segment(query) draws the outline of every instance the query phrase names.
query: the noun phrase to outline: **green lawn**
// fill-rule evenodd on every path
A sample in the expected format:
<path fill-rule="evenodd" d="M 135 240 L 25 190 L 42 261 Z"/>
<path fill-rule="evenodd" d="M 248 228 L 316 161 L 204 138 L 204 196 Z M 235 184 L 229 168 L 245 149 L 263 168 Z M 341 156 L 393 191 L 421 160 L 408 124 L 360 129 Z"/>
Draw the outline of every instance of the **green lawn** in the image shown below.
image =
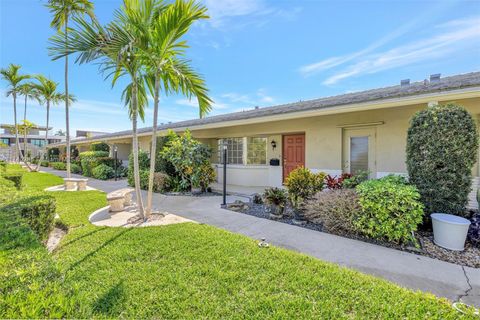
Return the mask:
<path fill-rule="evenodd" d="M 431 295 L 406 290 L 386 281 L 343 268 L 281 248 L 259 248 L 254 240 L 209 226 L 189 223 L 158 227 L 134 228 L 130 229 L 98 227 L 88 224 L 88 214 L 106 204 L 104 192 L 91 191 L 87 192 L 55 192 L 59 214 L 62 220 L 70 226 L 70 231 L 53 255 L 48 255 L 43 247 L 29 236 L 13 245 L 11 241 L 2 245 L 0 271 L 6 275 L 1 284 L 0 318 L 41 317 L 109 318 L 113 317 L 142 318 L 347 318 L 415 319 L 420 318 L 457 319 L 460 315 L 453 310 L 447 300 L 438 299 Z M 24 183 L 31 189 L 41 190 L 47 186 L 59 184 L 62 180 L 49 174 L 27 172 Z M 3 212 L 0 222 L 1 228 L 12 228 L 14 219 Z M 17 229 L 14 234 L 21 235 Z"/>

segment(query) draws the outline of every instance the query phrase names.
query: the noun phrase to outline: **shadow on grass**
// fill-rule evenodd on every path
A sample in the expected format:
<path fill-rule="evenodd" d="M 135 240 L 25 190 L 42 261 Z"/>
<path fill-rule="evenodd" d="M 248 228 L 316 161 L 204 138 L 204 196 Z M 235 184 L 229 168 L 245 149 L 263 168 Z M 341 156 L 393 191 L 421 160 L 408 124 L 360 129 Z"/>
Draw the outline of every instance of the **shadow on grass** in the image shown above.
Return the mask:
<path fill-rule="evenodd" d="M 99 227 L 94 230 L 83 235 L 73 239 L 63 244 L 59 247 L 59 249 L 64 248 L 84 238 L 92 235 L 100 231 L 103 231 L 107 229 L 109 227 Z"/>
<path fill-rule="evenodd" d="M 125 229 L 109 239 L 93 250 L 84 256 L 84 257 L 77 261 L 72 264 L 66 271 L 67 272 L 68 272 L 72 270 L 94 255 L 107 246 L 115 241 L 126 233 L 131 231 L 134 228 L 127 228 Z"/>
<path fill-rule="evenodd" d="M 115 316 L 120 314 L 122 310 L 122 305 L 125 300 L 125 290 L 123 280 L 121 280 L 96 300 L 93 305 L 93 311 L 96 313 L 100 313 L 106 316 Z"/>

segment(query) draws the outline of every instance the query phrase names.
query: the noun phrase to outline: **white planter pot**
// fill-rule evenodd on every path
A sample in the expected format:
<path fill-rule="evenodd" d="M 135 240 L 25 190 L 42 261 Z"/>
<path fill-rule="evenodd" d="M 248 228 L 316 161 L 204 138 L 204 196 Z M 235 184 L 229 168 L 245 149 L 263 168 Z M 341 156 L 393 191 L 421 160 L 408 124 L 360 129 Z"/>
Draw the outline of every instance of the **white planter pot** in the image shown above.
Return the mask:
<path fill-rule="evenodd" d="M 434 237 L 434 243 L 440 246 L 450 250 L 460 251 L 464 250 L 464 246 L 468 230 L 470 225 L 470 221 L 464 218 L 450 214 L 438 213 L 431 214 Z"/>

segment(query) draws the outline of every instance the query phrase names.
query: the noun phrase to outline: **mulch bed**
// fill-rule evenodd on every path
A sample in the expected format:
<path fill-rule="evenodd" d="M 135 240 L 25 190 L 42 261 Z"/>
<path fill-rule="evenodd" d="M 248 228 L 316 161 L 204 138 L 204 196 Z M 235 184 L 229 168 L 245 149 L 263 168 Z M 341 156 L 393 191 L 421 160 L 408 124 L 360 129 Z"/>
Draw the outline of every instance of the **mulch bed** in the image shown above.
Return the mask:
<path fill-rule="evenodd" d="M 220 196 L 223 194 L 216 192 L 203 192 L 199 193 L 185 192 L 162 192 L 161 194 L 168 196 L 184 196 L 201 197 Z"/>
<path fill-rule="evenodd" d="M 426 256 L 464 266 L 476 268 L 480 268 L 480 248 L 473 247 L 467 240 L 464 251 L 456 251 L 448 250 L 438 246 L 433 243 L 433 233 L 424 231 L 416 233 L 416 237 L 420 245 L 420 249 L 413 246 L 403 246 L 388 242 L 366 238 L 357 234 L 342 234 L 330 232 L 318 224 L 308 222 L 304 225 L 298 227 L 329 233 L 348 238 L 383 246 Z M 270 216 L 263 204 L 255 204 L 249 203 L 240 210 L 231 210 L 261 218 L 270 219 Z M 295 225 L 293 222 L 293 214 L 291 209 L 287 208 L 283 218 L 274 220 L 284 223 Z"/>

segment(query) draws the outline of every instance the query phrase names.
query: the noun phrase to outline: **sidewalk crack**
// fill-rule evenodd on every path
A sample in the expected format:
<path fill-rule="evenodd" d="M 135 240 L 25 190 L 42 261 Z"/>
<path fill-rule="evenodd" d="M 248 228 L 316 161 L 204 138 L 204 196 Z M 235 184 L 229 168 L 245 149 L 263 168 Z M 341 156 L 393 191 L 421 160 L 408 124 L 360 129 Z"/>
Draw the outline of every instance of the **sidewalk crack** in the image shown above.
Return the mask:
<path fill-rule="evenodd" d="M 470 282 L 470 280 L 467 274 L 464 266 L 461 266 L 465 278 L 468 286 L 468 288 L 464 293 L 459 295 L 456 301 L 461 301 L 461 299 L 466 297 L 468 296 L 470 292 L 473 288 Z"/>

